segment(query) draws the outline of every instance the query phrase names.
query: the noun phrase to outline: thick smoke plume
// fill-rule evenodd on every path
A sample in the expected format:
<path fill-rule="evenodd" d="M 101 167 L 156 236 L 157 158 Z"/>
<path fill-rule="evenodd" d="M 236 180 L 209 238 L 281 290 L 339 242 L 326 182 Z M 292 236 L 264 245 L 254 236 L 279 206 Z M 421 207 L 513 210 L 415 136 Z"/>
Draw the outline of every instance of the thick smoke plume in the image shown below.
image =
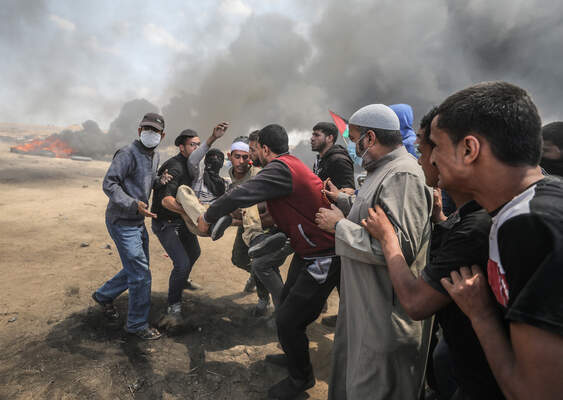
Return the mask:
<path fill-rule="evenodd" d="M 359 107 L 374 102 L 389 104 L 402 102 L 412 104 L 417 119 L 452 92 L 479 81 L 502 79 L 522 86 L 532 94 L 545 120 L 562 118 L 560 84 L 563 78 L 561 42 L 563 35 L 563 3 L 553 1 L 544 7 L 540 1 L 486 1 L 456 2 L 433 0 L 422 2 L 393 1 L 317 2 L 321 17 L 310 26 L 308 35 L 301 35 L 295 22 L 280 15 L 250 16 L 224 55 L 210 61 L 205 65 L 191 65 L 176 74 L 171 83 L 171 88 L 187 88 L 186 92 L 176 95 L 162 110 L 172 132 L 188 126 L 207 133 L 215 121 L 232 121 L 231 137 L 249 132 L 253 128 L 273 122 L 281 123 L 289 130 L 309 130 L 319 120 L 329 120 L 328 108 L 348 116 Z M 189 79 L 202 73 L 203 77 L 197 86 Z"/>
<path fill-rule="evenodd" d="M 488 0 L 459 1 L 433 0 L 414 2 L 403 0 L 356 1 L 344 2 L 335 0 L 306 2 L 286 0 L 288 14 L 270 14 L 250 13 L 234 36 L 220 45 L 224 50 L 196 56 L 188 51 L 179 52 L 175 63 L 159 66 L 171 71 L 161 108 L 167 127 L 166 144 L 170 144 L 181 129 L 193 128 L 206 138 L 216 122 L 230 121 L 229 135 L 216 144 L 225 149 L 230 139 L 273 122 L 283 124 L 289 131 L 308 132 L 317 121 L 329 120 L 328 108 L 346 117 L 358 108 L 369 103 L 408 103 L 413 106 L 416 120 L 451 93 L 473 83 L 485 80 L 505 80 L 519 85 L 530 91 L 545 122 L 563 119 L 560 84 L 563 80 L 561 41 L 563 34 L 563 3 L 558 1 Z M 50 59 L 48 65 L 35 66 L 29 75 L 19 74 L 23 87 L 33 86 L 30 82 L 42 82 L 34 92 L 33 102 L 27 104 L 31 113 L 41 107 L 47 111 L 70 106 L 65 100 L 71 86 L 75 92 L 84 79 L 76 70 L 93 77 L 87 81 L 93 87 L 102 87 L 105 81 L 122 85 L 127 85 L 127 72 L 112 77 L 102 68 L 104 59 L 92 63 L 94 53 L 121 33 L 118 26 L 85 48 L 82 41 L 71 36 L 47 47 L 26 38 L 20 45 L 28 50 L 15 52 L 13 60 L 19 64 L 32 61 L 35 55 Z M 0 41 L 5 48 L 14 49 L 8 38 L 15 34 L 27 38 L 25 31 L 45 26 L 44 15 L 49 13 L 45 2 L 8 1 Z M 135 136 L 138 123 L 147 108 L 125 105 L 121 114 L 111 125 L 107 136 L 112 148 L 130 142 Z M 92 95 L 92 103 L 102 103 L 115 114 L 117 100 Z M 218 14 L 202 32 L 212 32 L 222 23 Z M 131 18 L 144 17 L 137 6 L 137 11 L 131 11 Z M 122 60 L 117 69 L 127 70 L 127 60 Z M 95 148 L 89 141 L 85 147 Z"/>

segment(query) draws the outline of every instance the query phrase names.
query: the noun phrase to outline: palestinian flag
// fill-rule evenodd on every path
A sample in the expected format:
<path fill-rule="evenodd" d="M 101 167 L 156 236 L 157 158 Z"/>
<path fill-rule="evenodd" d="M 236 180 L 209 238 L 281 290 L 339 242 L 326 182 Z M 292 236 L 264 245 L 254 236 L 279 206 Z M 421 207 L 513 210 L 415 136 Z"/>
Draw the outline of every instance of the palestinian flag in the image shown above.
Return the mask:
<path fill-rule="evenodd" d="M 329 110 L 329 112 L 339 132 L 342 136 L 344 140 L 349 137 L 349 134 L 348 121 L 343 118 L 337 114 Z"/>

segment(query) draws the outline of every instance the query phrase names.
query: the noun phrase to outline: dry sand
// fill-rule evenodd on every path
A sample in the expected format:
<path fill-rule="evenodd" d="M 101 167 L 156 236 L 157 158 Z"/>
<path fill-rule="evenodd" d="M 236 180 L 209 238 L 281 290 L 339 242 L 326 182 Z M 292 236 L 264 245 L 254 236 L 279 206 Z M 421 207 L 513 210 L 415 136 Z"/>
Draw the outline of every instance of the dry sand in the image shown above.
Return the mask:
<path fill-rule="evenodd" d="M 103 214 L 108 200 L 100 188 L 108 163 L 99 161 L 85 162 L 9 153 L 9 143 L 0 143 L 0 272 L 0 399 L 264 399 L 270 385 L 285 377 L 286 371 L 263 361 L 266 354 L 279 352 L 276 334 L 268 328 L 264 320 L 251 317 L 250 310 L 256 299 L 256 294 L 241 293 L 248 274 L 232 265 L 230 258 L 235 229 L 231 227 L 219 242 L 201 239 L 202 255 L 192 270 L 192 279 L 203 286 L 203 290 L 184 293 L 183 306 L 191 327 L 157 341 L 143 342 L 123 332 L 122 325 L 108 325 L 90 297 L 92 292 L 121 268 L 119 257 L 105 227 Z M 309 327 L 311 353 L 318 384 L 307 393 L 313 399 L 326 399 L 333 331 L 317 322 Z M 151 321 L 156 321 L 165 309 L 168 278 L 172 264 L 150 230 L 151 267 L 153 275 Z M 126 315 L 127 293 L 115 302 L 121 314 Z M 335 313 L 338 298 L 334 292 L 329 301 L 329 313 Z M 287 263 L 282 269 L 285 276 Z"/>

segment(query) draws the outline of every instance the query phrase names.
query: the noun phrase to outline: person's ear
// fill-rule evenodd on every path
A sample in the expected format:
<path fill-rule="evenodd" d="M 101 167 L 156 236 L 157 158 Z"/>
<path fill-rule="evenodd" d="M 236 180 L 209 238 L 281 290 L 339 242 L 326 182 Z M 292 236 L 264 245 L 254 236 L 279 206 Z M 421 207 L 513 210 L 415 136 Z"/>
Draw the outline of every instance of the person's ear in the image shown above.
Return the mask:
<path fill-rule="evenodd" d="M 465 164 L 470 164 L 474 162 L 479 157 L 481 149 L 481 144 L 480 140 L 477 136 L 469 135 L 462 139 L 460 145 L 462 153 L 463 152 L 462 156 Z"/>
<path fill-rule="evenodd" d="M 231 161 L 231 152 L 227 152 L 227 159 Z"/>
<path fill-rule="evenodd" d="M 138 134 L 140 137 L 141 133 L 142 130 L 140 126 L 138 129 Z"/>
<path fill-rule="evenodd" d="M 161 135 L 161 139 L 162 141 L 165 137 L 165 133 L 166 132 L 162 131 Z"/>
<path fill-rule="evenodd" d="M 366 148 L 367 147 L 373 146 L 377 144 L 377 138 L 374 131 L 372 130 L 368 130 L 366 136 L 366 137 L 368 141 Z"/>

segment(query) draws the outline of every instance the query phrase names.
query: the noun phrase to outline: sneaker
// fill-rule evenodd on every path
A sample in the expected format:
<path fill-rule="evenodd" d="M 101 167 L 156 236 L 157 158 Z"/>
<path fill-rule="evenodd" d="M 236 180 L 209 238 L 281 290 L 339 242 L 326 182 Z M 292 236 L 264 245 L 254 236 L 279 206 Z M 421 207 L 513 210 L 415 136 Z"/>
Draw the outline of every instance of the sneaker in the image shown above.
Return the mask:
<path fill-rule="evenodd" d="M 312 373 L 307 379 L 301 380 L 294 379 L 289 376 L 271 387 L 268 391 L 268 398 L 272 399 L 287 400 L 293 399 L 308 389 L 313 387 L 315 384 L 315 379 Z"/>
<path fill-rule="evenodd" d="M 182 317 L 181 310 L 181 303 L 176 303 L 168 306 L 166 312 L 160 319 L 157 324 L 158 328 L 165 330 L 169 330 L 183 325 L 184 322 Z"/>
<path fill-rule="evenodd" d="M 105 318 L 111 321 L 115 321 L 119 319 L 119 314 L 112 302 L 113 301 L 107 302 L 102 301 L 97 298 L 96 292 L 92 292 L 92 299 L 99 305 L 103 308 L 103 314 Z"/>
<path fill-rule="evenodd" d="M 194 282 L 190 279 L 187 279 L 184 288 L 191 291 L 194 291 L 202 289 L 202 286 Z"/>
<path fill-rule="evenodd" d="M 166 314 L 181 314 L 181 303 L 179 302 L 168 306 L 167 309 Z"/>
<path fill-rule="evenodd" d="M 259 298 L 258 302 L 252 310 L 252 315 L 255 317 L 260 317 L 266 315 L 268 311 L 268 307 L 270 303 L 269 296 L 267 297 L 269 298 L 265 299 Z"/>
<path fill-rule="evenodd" d="M 244 289 L 243 288 L 244 292 L 250 293 L 254 291 L 256 287 L 256 283 L 255 279 L 253 275 L 251 275 L 246 282 Z"/>
<path fill-rule="evenodd" d="M 210 230 L 211 234 L 210 235 L 212 240 L 215 241 L 222 237 L 225 231 L 232 223 L 232 218 L 230 215 L 226 215 L 222 217 L 215 223 L 210 226 Z"/>
<path fill-rule="evenodd" d="M 278 232 L 273 234 L 262 234 L 256 237 L 251 241 L 248 252 L 249 257 L 252 258 L 258 257 L 269 254 L 283 247 L 286 243 L 287 237 L 283 232 Z"/>
<path fill-rule="evenodd" d="M 143 340 L 154 340 L 159 339 L 163 336 L 162 335 L 157 329 L 152 327 L 150 327 L 137 331 L 132 334 L 136 335 L 139 338 Z"/>

